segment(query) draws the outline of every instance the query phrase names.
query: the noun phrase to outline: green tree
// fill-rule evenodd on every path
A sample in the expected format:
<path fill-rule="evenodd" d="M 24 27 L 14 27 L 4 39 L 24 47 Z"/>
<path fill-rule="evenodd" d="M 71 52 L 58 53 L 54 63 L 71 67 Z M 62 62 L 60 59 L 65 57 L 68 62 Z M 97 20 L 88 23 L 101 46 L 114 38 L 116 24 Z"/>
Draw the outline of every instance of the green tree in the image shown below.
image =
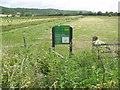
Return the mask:
<path fill-rule="evenodd" d="M 109 16 L 109 12 L 106 11 L 105 14 L 105 16 Z"/>
<path fill-rule="evenodd" d="M 25 14 L 23 8 L 20 13 L 20 16 L 24 16 Z"/>
<path fill-rule="evenodd" d="M 117 16 L 119 14 L 116 12 L 114 12 L 114 16 Z"/>
<path fill-rule="evenodd" d="M 32 13 L 27 13 L 23 16 L 32 16 Z"/>
<path fill-rule="evenodd" d="M 100 16 L 104 14 L 100 11 L 99 12 L 98 10 L 97 15 L 101 15 Z"/>
<path fill-rule="evenodd" d="M 80 10 L 79 15 L 83 15 L 83 12 L 81 11 Z"/>

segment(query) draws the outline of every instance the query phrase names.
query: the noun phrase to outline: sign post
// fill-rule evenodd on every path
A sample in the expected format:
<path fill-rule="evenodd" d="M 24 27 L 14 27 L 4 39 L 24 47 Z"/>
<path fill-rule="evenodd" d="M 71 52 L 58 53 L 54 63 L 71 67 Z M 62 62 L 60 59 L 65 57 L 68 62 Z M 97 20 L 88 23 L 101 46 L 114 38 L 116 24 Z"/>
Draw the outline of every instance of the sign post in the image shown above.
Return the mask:
<path fill-rule="evenodd" d="M 54 26 L 52 29 L 52 48 L 54 49 L 56 44 L 66 44 L 70 45 L 70 53 L 72 53 L 72 27 L 68 26 L 64 26 L 66 25 L 62 26 Z"/>

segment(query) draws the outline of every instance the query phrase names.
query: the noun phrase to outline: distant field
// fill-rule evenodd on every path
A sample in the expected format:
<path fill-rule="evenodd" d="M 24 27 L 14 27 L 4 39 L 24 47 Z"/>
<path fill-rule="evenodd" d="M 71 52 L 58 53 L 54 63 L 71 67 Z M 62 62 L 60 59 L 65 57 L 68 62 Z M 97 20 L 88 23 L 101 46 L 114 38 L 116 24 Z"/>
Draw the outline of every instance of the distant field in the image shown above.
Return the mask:
<path fill-rule="evenodd" d="M 0 27 L 2 27 L 2 30 L 3 32 L 12 30 L 13 29 L 25 27 L 33 25 L 35 25 L 43 23 L 56 21 L 60 19 L 61 20 L 67 19 L 66 20 L 72 19 L 75 17 L 73 16 L 69 17 L 63 16 L 65 17 L 53 16 L 55 17 L 51 16 L 47 17 L 49 16 L 42 16 L 40 17 L 5 17 L 0 20 Z"/>
<path fill-rule="evenodd" d="M 91 43 L 92 38 L 93 36 L 97 36 L 102 40 L 108 43 L 114 43 L 118 42 L 118 28 L 117 19 L 119 17 L 109 17 L 99 16 L 93 17 L 88 16 L 90 17 L 84 17 L 77 19 L 75 19 L 77 17 L 72 17 L 71 20 L 67 18 L 65 17 L 46 17 L 28 18 L 17 18 L 13 19 L 13 24 L 14 24 L 18 25 L 16 27 L 20 25 L 21 26 L 23 26 L 19 23 L 23 23 L 24 26 L 26 21 L 27 24 L 28 22 L 28 26 L 23 27 L 14 29 L 12 31 L 3 33 L 3 46 L 10 45 L 10 46 L 16 44 L 14 45 L 21 44 L 21 45 L 23 44 L 22 41 L 23 32 L 25 31 L 26 33 L 26 37 L 27 37 L 29 41 L 28 43 L 30 43 L 32 42 L 32 44 L 36 43 L 40 43 L 42 42 L 38 40 L 42 40 L 47 42 L 49 39 L 49 44 L 51 44 L 51 28 L 56 25 L 65 24 L 69 25 L 73 27 L 73 33 L 74 31 L 73 38 L 73 47 L 75 50 L 75 52 L 80 51 L 80 49 L 90 49 L 92 44 Z M 32 25 L 29 23 L 33 22 L 33 23 L 37 22 L 37 19 L 39 22 L 46 21 L 43 23 L 37 23 L 38 25 L 29 26 Z M 11 19 L 12 18 L 5 18 L 3 21 L 6 23 L 8 23 L 4 21 Z M 54 21 L 49 22 L 46 20 L 52 20 L 55 19 Z M 72 20 L 73 18 L 76 20 Z M 9 43 L 9 45 L 7 44 L 5 43 Z M 33 43 L 33 41 L 34 41 L 36 42 Z M 4 26 L 4 23 L 3 24 Z M 3 30 L 4 32 L 4 29 Z"/>
<path fill-rule="evenodd" d="M 4 17 L 4 19 L 3 17 L 1 21 L 0 21 L 2 25 L 8 25 L 19 24 L 29 22 L 37 21 L 48 20 L 55 19 L 57 18 L 49 17 L 35 17 L 37 18 L 33 17 Z"/>
<path fill-rule="evenodd" d="M 107 43 L 117 43 L 118 41 L 118 17 L 106 17 L 102 16 L 104 17 L 87 17 L 80 19 L 79 20 L 69 24 L 74 28 L 74 39 L 73 39 L 75 47 L 83 49 L 86 49 L 84 48 L 89 49 L 91 47 L 92 39 L 93 36 L 98 36 L 100 40 L 101 40 Z"/>
<path fill-rule="evenodd" d="M 113 61 L 106 60 L 104 61 L 107 69 L 109 73 L 106 77 L 106 81 L 103 86 L 102 81 L 102 74 L 103 72 L 99 63 L 95 58 L 93 60 L 94 55 L 91 54 L 90 51 L 92 48 L 92 37 L 94 36 L 98 36 L 100 40 L 101 40 L 107 43 L 117 43 L 118 41 L 118 17 L 96 16 L 71 16 L 65 17 L 61 16 L 63 17 L 48 17 L 26 18 L 3 18 L 2 21 L 2 25 L 5 26 L 2 31 L 2 36 L 3 58 L 3 71 L 5 71 L 9 73 L 4 73 L 3 87 L 25 87 L 26 84 L 29 88 L 32 87 L 67 87 L 71 88 L 75 87 L 79 88 L 80 87 L 86 88 L 84 87 L 94 87 L 92 88 L 101 87 L 112 87 L 112 82 L 113 84 L 113 88 L 117 87 L 117 59 L 114 60 L 113 70 L 109 66 L 109 64 Z M 75 56 L 74 58 L 68 58 L 69 50 L 69 46 L 67 45 L 56 45 L 56 46 L 55 50 L 67 58 L 63 59 L 62 59 L 53 54 L 52 55 L 49 51 L 49 47 L 50 49 L 52 43 L 51 39 L 52 31 L 52 27 L 56 25 L 69 25 L 74 28 L 73 29 L 73 52 Z M 24 48 L 24 44 L 23 37 L 27 38 L 26 39 L 27 45 L 27 49 Z M 50 73 L 46 74 L 46 68 L 49 71 L 50 68 Z M 41 75 L 40 72 L 45 74 L 46 76 L 45 77 L 42 73 Z M 9 77 L 10 81 L 7 82 L 7 81 Z M 11 23 L 7 22 L 11 20 Z M 11 28 L 10 26 L 9 24 L 11 24 Z M 17 78 L 20 77 L 20 79 Z M 18 25 L 19 27 L 16 26 Z M 41 70 L 42 67 L 42 72 Z M 42 75 L 44 76 L 39 76 Z M 46 78 L 41 78 L 44 77 Z M 48 81 L 49 83 L 46 82 Z M 37 83 L 40 82 L 42 83 Z"/>

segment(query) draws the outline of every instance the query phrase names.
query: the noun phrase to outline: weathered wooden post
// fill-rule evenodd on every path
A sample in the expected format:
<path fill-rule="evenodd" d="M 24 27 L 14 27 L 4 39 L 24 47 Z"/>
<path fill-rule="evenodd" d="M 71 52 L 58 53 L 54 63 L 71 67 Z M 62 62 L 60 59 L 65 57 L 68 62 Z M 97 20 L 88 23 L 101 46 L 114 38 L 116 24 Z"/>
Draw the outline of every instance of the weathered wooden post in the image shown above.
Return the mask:
<path fill-rule="evenodd" d="M 97 55 L 98 61 L 100 58 L 100 47 L 99 49 L 100 45 L 101 44 L 96 44 L 96 40 L 99 38 L 95 36 L 93 37 L 92 38 L 92 51 L 93 53 L 97 53 Z"/>
<path fill-rule="evenodd" d="M 25 38 L 23 35 L 24 47 L 27 48 L 26 36 Z"/>
<path fill-rule="evenodd" d="M 27 43 L 25 35 L 25 30 L 23 34 L 23 35 L 24 47 L 27 48 Z"/>
<path fill-rule="evenodd" d="M 100 48 L 101 44 L 95 44 L 95 37 L 92 37 L 92 45 L 93 53 L 95 53 L 95 48 L 97 51 L 97 58 L 102 67 L 103 70 L 103 74 L 102 79 L 103 79 L 102 83 L 106 82 L 105 81 L 105 70 L 106 72 L 105 67 L 103 63 L 103 62 L 100 57 Z"/>

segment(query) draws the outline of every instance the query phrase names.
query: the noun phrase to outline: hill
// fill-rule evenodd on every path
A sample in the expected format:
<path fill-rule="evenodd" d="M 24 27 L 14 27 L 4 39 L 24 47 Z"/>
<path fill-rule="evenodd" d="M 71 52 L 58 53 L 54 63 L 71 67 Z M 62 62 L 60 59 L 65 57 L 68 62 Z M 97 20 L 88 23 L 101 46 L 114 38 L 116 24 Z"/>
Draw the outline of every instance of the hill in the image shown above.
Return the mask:
<path fill-rule="evenodd" d="M 26 14 L 30 13 L 33 14 L 45 15 L 54 14 L 65 14 L 76 13 L 83 12 L 87 12 L 89 11 L 82 10 L 78 11 L 72 10 L 66 10 L 52 9 L 37 9 L 29 8 L 31 9 L 27 8 L 11 8 L 0 6 L 1 9 L 2 7 L 2 14 L 17 14 L 17 12 L 23 13 Z"/>

